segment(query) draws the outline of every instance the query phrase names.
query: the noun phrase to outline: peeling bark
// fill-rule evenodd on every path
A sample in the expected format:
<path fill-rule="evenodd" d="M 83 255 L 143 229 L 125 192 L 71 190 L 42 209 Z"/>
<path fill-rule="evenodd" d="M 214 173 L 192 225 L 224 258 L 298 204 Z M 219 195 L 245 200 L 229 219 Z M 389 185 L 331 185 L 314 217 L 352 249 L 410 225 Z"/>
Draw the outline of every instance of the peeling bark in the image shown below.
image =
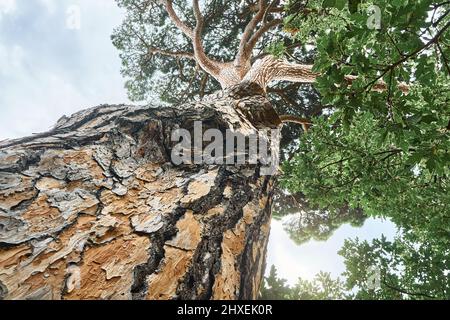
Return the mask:
<path fill-rule="evenodd" d="M 244 84 L 203 102 L 165 108 L 105 105 L 89 109 L 61 119 L 51 131 L 26 138 L 0 142 L 0 299 L 253 299 L 257 297 L 264 267 L 271 215 L 273 177 L 260 175 L 260 165 L 188 165 L 176 166 L 171 163 L 170 154 L 175 143 L 170 140 L 172 130 L 178 128 L 193 130 L 193 122 L 199 120 L 223 131 L 231 127 L 243 133 L 263 127 L 277 127 L 281 121 L 262 93 L 262 89 L 252 84 Z"/>

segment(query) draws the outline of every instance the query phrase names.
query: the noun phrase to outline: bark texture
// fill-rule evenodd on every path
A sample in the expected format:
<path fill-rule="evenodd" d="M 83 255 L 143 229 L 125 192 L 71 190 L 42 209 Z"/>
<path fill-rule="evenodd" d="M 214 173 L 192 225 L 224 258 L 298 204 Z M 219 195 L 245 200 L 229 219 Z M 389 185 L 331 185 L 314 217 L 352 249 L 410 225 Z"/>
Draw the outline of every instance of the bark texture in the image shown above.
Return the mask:
<path fill-rule="evenodd" d="M 61 119 L 52 131 L 26 138 L 0 143 L 0 299 L 253 299 L 257 296 L 264 267 L 264 261 L 270 226 L 273 177 L 259 175 L 260 165 L 227 166 L 223 165 L 173 165 L 169 157 L 174 143 L 169 137 L 174 128 L 192 129 L 194 121 L 201 120 L 210 128 L 226 129 L 231 127 L 242 132 L 260 127 L 277 126 L 280 120 L 260 90 L 250 85 L 236 87 L 205 102 L 165 108 L 103 105 Z"/>

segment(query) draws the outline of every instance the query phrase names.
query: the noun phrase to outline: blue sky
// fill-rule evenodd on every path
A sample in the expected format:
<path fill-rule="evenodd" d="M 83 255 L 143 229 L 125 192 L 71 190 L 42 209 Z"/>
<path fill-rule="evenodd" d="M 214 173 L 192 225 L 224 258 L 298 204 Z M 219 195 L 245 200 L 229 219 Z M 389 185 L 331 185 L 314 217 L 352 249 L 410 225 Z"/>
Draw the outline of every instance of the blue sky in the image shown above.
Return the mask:
<path fill-rule="evenodd" d="M 0 140 L 24 136 L 49 129 L 62 115 L 68 115 L 85 108 L 105 103 L 129 103 L 123 85 L 123 80 L 120 74 L 120 62 L 117 52 L 111 43 L 110 38 L 113 28 L 119 25 L 124 13 L 116 7 L 114 0 L 0 0 Z M 395 232 L 395 227 L 390 223 L 370 219 L 362 228 L 342 227 L 327 242 L 313 242 L 300 246 L 295 245 L 283 230 L 281 222 L 273 221 L 268 256 L 268 266 L 275 264 L 279 270 L 279 274 L 293 284 L 299 276 L 310 279 L 320 270 L 331 272 L 334 276 L 338 276 L 344 269 L 343 261 L 337 254 L 345 238 L 358 236 L 362 239 L 371 239 L 379 236 L 383 233 L 390 238 Z"/>

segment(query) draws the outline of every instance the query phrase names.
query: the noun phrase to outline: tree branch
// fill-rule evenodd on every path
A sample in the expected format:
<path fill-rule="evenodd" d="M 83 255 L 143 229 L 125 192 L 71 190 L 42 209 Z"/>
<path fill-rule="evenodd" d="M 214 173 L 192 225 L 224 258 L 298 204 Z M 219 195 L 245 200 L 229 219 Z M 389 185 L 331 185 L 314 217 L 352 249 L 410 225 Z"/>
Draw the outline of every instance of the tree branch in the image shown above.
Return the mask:
<path fill-rule="evenodd" d="M 293 123 L 300 124 L 305 132 L 307 132 L 309 128 L 312 124 L 311 120 L 292 115 L 282 115 L 279 117 L 282 123 Z"/>
<path fill-rule="evenodd" d="M 183 57 L 193 59 L 197 62 L 204 71 L 210 74 L 220 81 L 218 78 L 220 67 L 219 63 L 208 58 L 204 50 L 201 39 L 204 23 L 204 19 L 201 13 L 198 0 L 193 0 L 192 4 L 194 13 L 196 20 L 196 25 L 194 30 L 184 23 L 175 12 L 172 0 L 160 0 L 160 2 L 164 7 L 175 26 L 184 33 L 187 37 L 191 39 L 193 43 L 194 54 L 192 55 L 185 52 L 176 53 L 163 50 L 153 49 L 153 52 L 168 56 Z"/>
<path fill-rule="evenodd" d="M 179 18 L 174 9 L 173 6 L 172 0 L 160 0 L 161 2 L 165 7 L 165 9 L 171 19 L 178 29 L 182 31 L 185 35 L 191 39 L 195 38 L 194 37 L 194 33 L 193 30 L 189 27 Z"/>
<path fill-rule="evenodd" d="M 291 63 L 281 59 L 278 59 L 271 55 L 257 61 L 245 77 L 244 80 L 258 83 L 264 90 L 270 82 L 274 80 L 282 80 L 303 83 L 313 83 L 319 75 L 319 74 L 312 72 L 312 65 L 308 65 Z"/>
<path fill-rule="evenodd" d="M 248 58 L 249 55 L 248 50 L 248 43 L 253 33 L 257 26 L 262 20 L 264 18 L 267 7 L 266 0 L 259 0 L 258 5 L 258 11 L 247 25 L 243 33 L 240 43 L 238 52 L 236 58 L 236 62 L 237 67 L 242 66 L 247 62 L 246 56 Z"/>
<path fill-rule="evenodd" d="M 426 293 L 418 292 L 410 292 L 404 289 L 396 287 L 388 283 L 387 281 L 383 280 L 382 283 L 387 287 L 392 290 L 396 291 L 403 294 L 414 296 L 419 296 L 431 299 L 436 299 L 436 297 L 434 296 L 432 296 Z"/>
<path fill-rule="evenodd" d="M 300 83 L 314 83 L 320 74 L 312 71 L 312 65 L 292 63 L 269 55 L 255 62 L 251 69 L 244 78 L 244 81 L 255 82 L 265 90 L 269 83 L 274 80 L 295 82 Z M 371 90 L 382 92 L 387 90 L 387 84 L 379 78 L 370 85 Z M 409 86 L 404 83 L 399 83 L 398 88 L 406 94 L 409 90 Z M 349 86 L 352 82 L 357 79 L 357 76 L 349 75 L 344 77 Z M 340 86 L 342 84 L 335 84 L 336 86 Z"/>
<path fill-rule="evenodd" d="M 220 68 L 217 62 L 213 61 L 207 57 L 202 44 L 202 33 L 204 24 L 204 20 L 200 10 L 199 4 L 199 0 L 192 0 L 194 14 L 196 19 L 196 26 L 194 30 L 193 38 L 192 38 L 195 56 L 196 59 L 201 68 L 215 77 L 217 77 L 220 71 Z"/>
<path fill-rule="evenodd" d="M 263 23 L 265 23 L 267 22 L 267 18 L 270 13 L 271 13 L 271 9 L 279 4 L 280 0 L 272 0 L 272 2 L 266 7 L 262 20 Z"/>
<path fill-rule="evenodd" d="M 433 44 L 438 42 L 440 38 L 446 29 L 450 27 L 450 22 L 448 22 L 433 38 L 411 53 L 403 56 L 404 57 L 386 68 L 377 78 L 368 84 L 365 88 L 365 90 L 377 90 L 376 86 L 383 82 L 379 82 L 386 74 L 400 65 L 429 47 Z M 386 85 L 384 84 L 378 89 L 385 90 Z M 403 91 L 400 87 L 399 84 L 399 88 Z"/>
<path fill-rule="evenodd" d="M 275 19 L 263 24 L 254 34 L 250 39 L 247 44 L 247 46 L 245 50 L 249 55 L 253 49 L 256 45 L 258 41 L 264 34 L 265 33 L 272 28 L 281 24 L 282 24 L 283 20 L 281 19 Z"/>
<path fill-rule="evenodd" d="M 161 49 L 152 47 L 151 47 L 149 48 L 148 49 L 148 53 L 151 54 L 160 54 L 160 55 L 173 57 L 180 58 L 186 58 L 195 60 L 195 57 L 193 53 L 183 51 L 177 52 L 166 50 Z"/>

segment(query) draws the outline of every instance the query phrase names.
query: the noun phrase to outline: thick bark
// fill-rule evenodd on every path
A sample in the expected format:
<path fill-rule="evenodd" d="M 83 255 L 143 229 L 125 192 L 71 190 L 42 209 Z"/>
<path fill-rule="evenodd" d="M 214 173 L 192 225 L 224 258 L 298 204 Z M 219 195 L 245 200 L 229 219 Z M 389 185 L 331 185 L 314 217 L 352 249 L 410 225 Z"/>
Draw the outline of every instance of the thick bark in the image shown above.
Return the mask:
<path fill-rule="evenodd" d="M 265 57 L 255 62 L 255 63 L 245 77 L 243 80 L 256 83 L 263 88 L 267 87 L 271 81 L 277 80 L 281 80 L 293 82 L 308 83 L 314 83 L 319 74 L 312 72 L 312 65 L 307 65 L 290 63 L 282 59 L 278 59 L 270 55 Z"/>
<path fill-rule="evenodd" d="M 165 108 L 105 105 L 80 112 L 68 118 L 62 118 L 51 132 L 0 143 L 0 299 L 252 299 L 257 297 L 264 268 L 264 261 L 270 226 L 273 177 L 260 175 L 261 165 L 173 165 L 170 158 L 171 150 L 176 142 L 171 142 L 170 133 L 178 127 L 192 130 L 194 120 L 202 120 L 205 126 L 223 131 L 231 127 L 242 132 L 258 127 L 277 126 L 280 121 L 268 102 L 254 86 L 240 86 L 205 102 Z M 259 114 L 251 113 L 254 106 Z"/>

